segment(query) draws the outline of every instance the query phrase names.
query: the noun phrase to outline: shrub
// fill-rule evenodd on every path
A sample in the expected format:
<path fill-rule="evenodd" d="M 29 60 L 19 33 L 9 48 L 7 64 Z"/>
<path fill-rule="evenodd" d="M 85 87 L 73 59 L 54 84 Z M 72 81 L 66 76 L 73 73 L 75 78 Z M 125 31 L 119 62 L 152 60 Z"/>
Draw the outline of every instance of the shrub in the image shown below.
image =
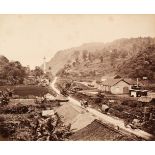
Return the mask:
<path fill-rule="evenodd" d="M 135 102 L 129 102 L 130 104 L 128 105 L 132 108 L 133 108 L 137 107 L 137 103 Z"/>
<path fill-rule="evenodd" d="M 128 101 L 124 101 L 120 104 L 124 105 L 128 105 Z"/>
<path fill-rule="evenodd" d="M 5 118 L 1 116 L 0 117 L 0 122 L 4 122 L 5 120 Z"/>
<path fill-rule="evenodd" d="M 123 107 L 120 105 L 115 105 L 113 108 L 118 111 L 121 112 L 123 111 Z"/>
<path fill-rule="evenodd" d="M 137 107 L 138 103 L 137 105 L 138 102 L 136 101 L 126 100 L 122 102 L 121 105 L 129 106 L 129 107 L 133 108 Z"/>

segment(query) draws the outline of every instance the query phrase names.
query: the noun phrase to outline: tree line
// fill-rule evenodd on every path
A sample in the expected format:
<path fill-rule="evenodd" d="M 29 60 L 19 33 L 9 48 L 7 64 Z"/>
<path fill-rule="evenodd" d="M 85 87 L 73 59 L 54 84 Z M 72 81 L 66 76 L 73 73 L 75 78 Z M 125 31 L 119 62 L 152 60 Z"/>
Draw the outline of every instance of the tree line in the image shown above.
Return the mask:
<path fill-rule="evenodd" d="M 24 79 L 28 77 L 30 75 L 34 76 L 35 77 L 39 77 L 43 75 L 44 74 L 42 69 L 40 67 L 36 66 L 34 70 L 32 70 L 27 66 L 28 67 L 22 66 L 22 64 L 18 61 L 10 61 L 4 56 L 0 56 L 0 84 L 2 85 L 7 84 L 14 85 L 19 84 L 23 84 Z"/>

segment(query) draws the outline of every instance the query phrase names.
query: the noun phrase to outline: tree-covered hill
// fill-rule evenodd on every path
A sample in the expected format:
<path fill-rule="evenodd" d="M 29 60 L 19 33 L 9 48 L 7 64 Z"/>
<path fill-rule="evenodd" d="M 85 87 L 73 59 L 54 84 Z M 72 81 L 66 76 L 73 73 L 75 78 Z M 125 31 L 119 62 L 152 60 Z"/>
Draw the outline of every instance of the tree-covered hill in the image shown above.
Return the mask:
<path fill-rule="evenodd" d="M 153 78 L 153 70 L 148 69 L 148 66 L 144 65 L 142 66 L 140 65 L 142 60 L 137 60 L 142 58 L 138 56 L 142 55 L 148 51 L 154 53 L 154 50 L 152 49 L 155 44 L 155 38 L 147 37 L 141 38 L 143 37 L 139 37 L 137 38 L 128 38 L 130 39 L 125 38 L 119 39 L 109 43 L 90 43 L 84 44 L 79 47 L 64 50 L 57 52 L 55 56 L 47 63 L 47 65 L 51 70 L 53 74 L 57 73 L 65 76 L 69 74 L 75 76 L 79 76 L 83 77 L 94 76 L 92 77 L 98 76 L 102 76 L 108 74 L 114 74 L 119 73 L 123 76 L 131 77 L 142 76 L 147 75 L 147 70 L 149 73 L 149 78 Z M 144 74 L 140 73 L 141 71 L 141 70 L 145 70 Z M 135 70 L 139 70 L 135 72 L 138 74 L 134 74 Z M 152 64 L 149 64 L 149 65 L 151 69 Z M 149 55 L 149 57 L 154 57 L 151 55 Z M 127 67 L 131 65 L 134 65 L 131 67 Z M 135 60 L 135 63 L 131 62 Z"/>
<path fill-rule="evenodd" d="M 155 45 L 154 45 L 147 47 L 137 53 L 137 54 L 132 57 L 127 61 L 121 64 L 118 68 L 118 73 L 125 75 L 132 78 L 137 78 L 137 77 L 141 78 L 146 77 L 150 80 L 153 80 L 155 77 Z"/>

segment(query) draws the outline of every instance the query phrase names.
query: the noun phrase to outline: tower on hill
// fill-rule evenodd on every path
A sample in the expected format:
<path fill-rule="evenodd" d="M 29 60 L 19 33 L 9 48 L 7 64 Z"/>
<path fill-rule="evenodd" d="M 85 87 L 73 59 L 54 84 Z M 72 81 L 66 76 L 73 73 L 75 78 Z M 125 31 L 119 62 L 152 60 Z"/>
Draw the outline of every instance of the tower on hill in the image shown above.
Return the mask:
<path fill-rule="evenodd" d="M 45 75 L 46 72 L 46 57 L 44 57 L 43 60 L 43 69 Z"/>

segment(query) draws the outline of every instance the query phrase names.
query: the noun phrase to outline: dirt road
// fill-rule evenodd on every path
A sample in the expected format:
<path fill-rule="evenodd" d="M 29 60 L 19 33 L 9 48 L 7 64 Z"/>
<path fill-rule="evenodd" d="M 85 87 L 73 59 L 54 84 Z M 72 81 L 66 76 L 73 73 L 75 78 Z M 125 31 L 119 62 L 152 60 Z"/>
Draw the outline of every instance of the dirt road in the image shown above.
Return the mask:
<path fill-rule="evenodd" d="M 155 140 L 155 137 L 152 135 L 144 131 L 137 129 L 126 128 L 124 125 L 124 124 L 123 120 L 122 120 L 115 118 L 112 117 L 102 113 L 92 108 L 89 107 L 87 108 L 88 112 L 89 112 L 96 117 L 96 118 L 104 123 L 110 124 L 121 130 L 125 131 L 133 135 L 135 135 L 142 138 L 146 140 Z M 60 94 L 60 92 L 55 86 L 56 80 L 57 82 L 57 78 L 56 76 L 51 84 L 52 89 L 58 94 Z M 68 97 L 70 103 L 75 104 L 73 105 L 80 106 L 81 108 L 81 103 L 73 98 L 72 97 Z"/>

